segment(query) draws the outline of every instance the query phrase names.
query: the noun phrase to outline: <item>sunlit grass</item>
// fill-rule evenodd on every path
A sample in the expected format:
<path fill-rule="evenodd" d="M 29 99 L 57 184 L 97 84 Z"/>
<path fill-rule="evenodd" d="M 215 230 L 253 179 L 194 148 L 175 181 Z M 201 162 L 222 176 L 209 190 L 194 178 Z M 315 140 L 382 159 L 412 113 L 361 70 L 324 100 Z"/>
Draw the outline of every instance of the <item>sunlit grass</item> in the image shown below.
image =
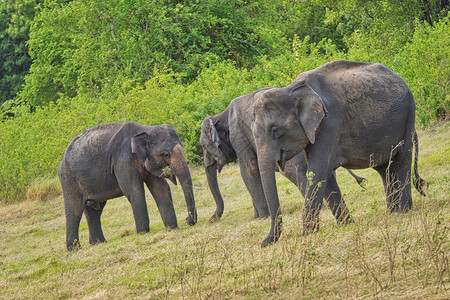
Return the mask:
<path fill-rule="evenodd" d="M 346 226 L 338 225 L 328 208 L 321 211 L 321 228 L 318 233 L 302 237 L 301 218 L 304 201 L 294 185 L 278 174 L 279 195 L 283 212 L 284 231 L 278 243 L 263 249 L 259 245 L 270 229 L 270 220 L 254 220 L 250 197 L 241 178 L 237 165 L 227 165 L 219 176 L 219 184 L 224 197 L 225 209 L 222 219 L 214 224 L 208 222 L 215 209 L 215 204 L 206 183 L 206 178 L 203 168 L 192 168 L 192 175 L 199 218 L 196 226 L 190 227 L 184 221 L 187 211 L 180 185 L 171 187 L 180 230 L 166 230 L 151 196 L 147 194 L 151 233 L 136 235 L 131 206 L 124 197 L 108 201 L 101 219 L 107 243 L 89 246 L 87 225 L 84 216 L 80 228 L 81 250 L 67 253 L 65 246 L 65 220 L 62 196 L 46 201 L 24 201 L 14 204 L 0 206 L 0 299 L 73 299 L 123 299 L 127 298 L 148 299 L 200 299 L 241 298 L 274 299 L 315 298 L 447 299 L 449 295 L 449 231 L 450 219 L 449 196 L 450 192 L 449 129 L 447 125 L 419 132 L 420 151 L 419 174 L 430 183 L 427 197 L 422 197 L 413 190 L 414 209 L 408 214 L 386 214 L 386 206 L 381 179 L 374 170 L 358 170 L 357 174 L 368 179 L 363 190 L 345 170 L 338 170 L 337 175 L 341 190 L 355 222 Z"/>

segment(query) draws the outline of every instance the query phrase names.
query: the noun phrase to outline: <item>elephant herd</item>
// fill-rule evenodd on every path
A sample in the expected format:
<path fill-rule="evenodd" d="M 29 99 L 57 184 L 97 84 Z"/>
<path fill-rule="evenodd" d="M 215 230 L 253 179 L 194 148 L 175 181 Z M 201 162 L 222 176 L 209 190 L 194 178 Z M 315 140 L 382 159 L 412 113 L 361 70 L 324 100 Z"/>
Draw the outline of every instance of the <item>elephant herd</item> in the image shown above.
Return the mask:
<path fill-rule="evenodd" d="M 387 208 L 390 212 L 407 212 L 412 208 L 411 187 L 411 176 L 415 187 L 423 196 L 426 183 L 417 173 L 418 145 L 415 129 L 415 103 L 412 93 L 402 78 L 381 64 L 339 60 L 327 63 L 315 69 L 302 73 L 288 86 L 281 88 L 264 88 L 234 99 L 222 113 L 204 118 L 201 127 L 200 143 L 204 154 L 204 163 L 208 184 L 216 203 L 216 210 L 209 221 L 219 220 L 225 210 L 216 175 L 228 163 L 238 161 L 242 178 L 252 198 L 255 218 L 271 218 L 271 229 L 261 245 L 266 246 L 277 241 L 282 233 L 282 218 L 274 173 L 278 171 L 297 186 L 305 199 L 303 214 L 303 234 L 319 230 L 319 213 L 325 199 L 337 221 L 341 223 L 351 222 L 351 217 L 337 183 L 335 170 L 340 167 L 348 169 L 358 182 L 362 180 L 349 169 L 373 168 L 380 174 L 385 188 Z M 64 154 L 58 171 L 63 191 L 66 220 L 66 244 L 68 251 L 79 247 L 79 225 L 83 212 L 87 220 L 90 245 L 105 241 L 101 225 L 101 215 L 107 200 L 125 195 L 132 206 L 137 232 L 149 232 L 149 221 L 144 188 L 144 182 L 154 198 L 164 224 L 168 228 L 178 228 L 177 220 L 167 179 L 177 185 L 177 178 L 182 187 L 188 210 L 187 223 L 192 226 L 198 221 L 190 172 L 184 154 L 184 149 L 175 129 L 170 125 L 147 126 L 133 122 L 104 124 L 84 130 L 71 141 Z"/>

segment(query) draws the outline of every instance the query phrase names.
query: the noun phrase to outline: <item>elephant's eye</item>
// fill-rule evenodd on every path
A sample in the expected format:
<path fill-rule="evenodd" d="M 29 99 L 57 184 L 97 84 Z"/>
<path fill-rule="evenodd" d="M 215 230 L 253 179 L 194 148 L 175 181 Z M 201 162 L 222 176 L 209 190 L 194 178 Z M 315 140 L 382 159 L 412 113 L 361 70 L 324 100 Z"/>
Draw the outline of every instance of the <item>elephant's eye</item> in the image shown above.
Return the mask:
<path fill-rule="evenodd" d="M 166 158 L 170 156 L 170 152 L 168 151 L 166 151 L 162 153 L 162 155 L 165 159 Z"/>
<path fill-rule="evenodd" d="M 275 139 L 277 139 L 281 137 L 285 131 L 285 128 L 274 125 L 272 128 L 272 137 Z"/>

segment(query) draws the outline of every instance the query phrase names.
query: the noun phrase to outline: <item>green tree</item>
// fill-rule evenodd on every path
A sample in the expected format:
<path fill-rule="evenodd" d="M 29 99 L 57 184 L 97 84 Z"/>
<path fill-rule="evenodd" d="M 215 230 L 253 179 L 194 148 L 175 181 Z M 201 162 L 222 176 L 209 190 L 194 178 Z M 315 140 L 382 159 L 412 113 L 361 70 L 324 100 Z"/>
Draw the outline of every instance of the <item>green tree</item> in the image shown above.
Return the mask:
<path fill-rule="evenodd" d="M 31 23 L 35 15 L 35 7 L 42 1 L 36 0 L 3 0 L 0 5 L 0 104 L 14 98 L 22 88 L 24 81 L 24 77 L 28 72 L 31 63 L 31 59 L 28 53 L 27 43 Z"/>
<path fill-rule="evenodd" d="M 393 67 L 406 81 L 409 85 L 415 97 L 418 122 L 420 125 L 424 126 L 437 121 L 448 120 L 450 115 L 450 93 L 449 89 L 450 75 L 450 39 L 444 37 L 450 36 L 450 21 L 448 16 L 430 26 L 429 22 L 421 21 L 416 22 L 416 29 L 410 42 L 406 45 L 404 50 L 396 60 Z"/>
<path fill-rule="evenodd" d="M 344 47 L 341 33 L 336 30 L 336 25 L 332 23 L 325 23 L 326 15 L 326 1 L 297 1 L 281 0 L 277 1 L 269 0 L 263 0 L 261 1 L 256 1 L 248 7 L 249 14 L 258 31 L 266 40 L 270 41 L 270 54 L 276 56 L 290 49 L 291 43 L 296 35 L 302 39 L 308 36 L 310 41 L 316 43 L 320 42 L 324 38 L 330 39 L 340 48 Z"/>
<path fill-rule="evenodd" d="M 264 49 L 259 38 L 253 31 L 248 16 L 243 8 L 246 3 L 239 1 L 186 1 L 182 3 L 154 0 L 115 1 L 107 0 L 95 1 L 75 0 L 68 3 L 47 2 L 35 20 L 30 35 L 30 51 L 33 61 L 24 91 L 20 96 L 34 106 L 39 106 L 54 101 L 64 95 L 72 97 L 79 93 L 88 93 L 94 98 L 106 90 L 116 94 L 124 81 L 136 80 L 142 83 L 152 77 L 155 65 L 159 68 L 167 67 L 178 73 L 184 73 L 185 82 L 192 81 L 202 67 L 223 59 L 231 59 L 241 66 L 250 67 L 255 64 L 255 57 Z"/>
<path fill-rule="evenodd" d="M 416 19 L 428 19 L 431 25 L 433 20 L 437 20 L 446 15 L 448 11 L 448 1 L 435 0 L 431 1 L 415 0 L 347 0 L 343 1 L 331 0 L 315 0 L 327 7 L 327 18 L 324 23 L 335 24 L 337 29 L 344 37 L 348 49 L 356 49 L 356 51 L 370 53 L 370 57 L 383 57 L 387 58 L 400 52 L 403 47 L 410 39 L 414 32 L 414 23 Z"/>

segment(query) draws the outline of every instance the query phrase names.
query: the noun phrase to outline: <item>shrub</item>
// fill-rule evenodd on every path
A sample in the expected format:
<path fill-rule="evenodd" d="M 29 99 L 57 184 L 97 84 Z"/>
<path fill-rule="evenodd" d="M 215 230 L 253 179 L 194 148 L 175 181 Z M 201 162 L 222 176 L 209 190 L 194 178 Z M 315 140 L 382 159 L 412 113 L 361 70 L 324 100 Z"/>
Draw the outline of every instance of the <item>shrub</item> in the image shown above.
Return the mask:
<path fill-rule="evenodd" d="M 449 16 L 432 26 L 425 22 L 416 22 L 416 29 L 412 38 L 396 61 L 394 67 L 397 71 L 406 81 L 409 85 L 416 99 L 416 108 L 418 120 L 422 126 L 426 126 L 431 123 L 442 120 L 447 120 L 450 113 L 450 97 L 448 86 L 450 79 L 450 39 L 444 37 L 450 36 Z"/>
<path fill-rule="evenodd" d="M 31 201 L 47 201 L 52 199 L 62 194 L 62 189 L 59 180 L 55 177 L 45 177 L 38 179 L 34 180 L 28 189 L 26 194 L 26 198 Z"/>
<path fill-rule="evenodd" d="M 24 198 L 33 179 L 48 176 L 56 176 L 59 163 L 66 147 L 72 138 L 84 129 L 106 122 L 136 121 L 147 125 L 169 123 L 175 127 L 185 147 L 187 159 L 192 163 L 199 163 L 201 159 L 201 148 L 199 144 L 200 124 L 204 117 L 221 112 L 236 97 L 263 87 L 274 86 L 284 86 L 294 80 L 299 73 L 316 67 L 335 59 L 349 59 L 382 62 L 402 76 L 409 85 L 416 99 L 418 122 L 424 126 L 432 122 L 448 118 L 450 101 L 448 90 L 449 74 L 450 41 L 442 37 L 450 35 L 447 17 L 433 27 L 426 23 L 416 22 L 416 29 L 411 41 L 400 48 L 398 41 L 382 40 L 390 47 L 372 52 L 375 42 L 358 45 L 346 52 L 340 51 L 331 39 L 323 39 L 316 43 L 308 37 L 293 36 L 292 51 L 287 51 L 274 57 L 260 56 L 252 69 L 239 68 L 237 61 L 225 60 L 218 63 L 215 59 L 205 60 L 196 78 L 187 84 L 185 79 L 189 74 L 174 71 L 168 68 L 153 68 L 146 82 L 119 74 L 105 83 L 102 90 L 96 92 L 82 84 L 78 95 L 59 94 L 56 101 L 42 107 L 33 108 L 28 105 L 10 102 L 0 109 L 2 120 L 0 128 L 0 201 L 9 202 Z M 351 40 L 357 44 L 375 36 L 369 34 L 361 35 L 354 33 Z"/>

